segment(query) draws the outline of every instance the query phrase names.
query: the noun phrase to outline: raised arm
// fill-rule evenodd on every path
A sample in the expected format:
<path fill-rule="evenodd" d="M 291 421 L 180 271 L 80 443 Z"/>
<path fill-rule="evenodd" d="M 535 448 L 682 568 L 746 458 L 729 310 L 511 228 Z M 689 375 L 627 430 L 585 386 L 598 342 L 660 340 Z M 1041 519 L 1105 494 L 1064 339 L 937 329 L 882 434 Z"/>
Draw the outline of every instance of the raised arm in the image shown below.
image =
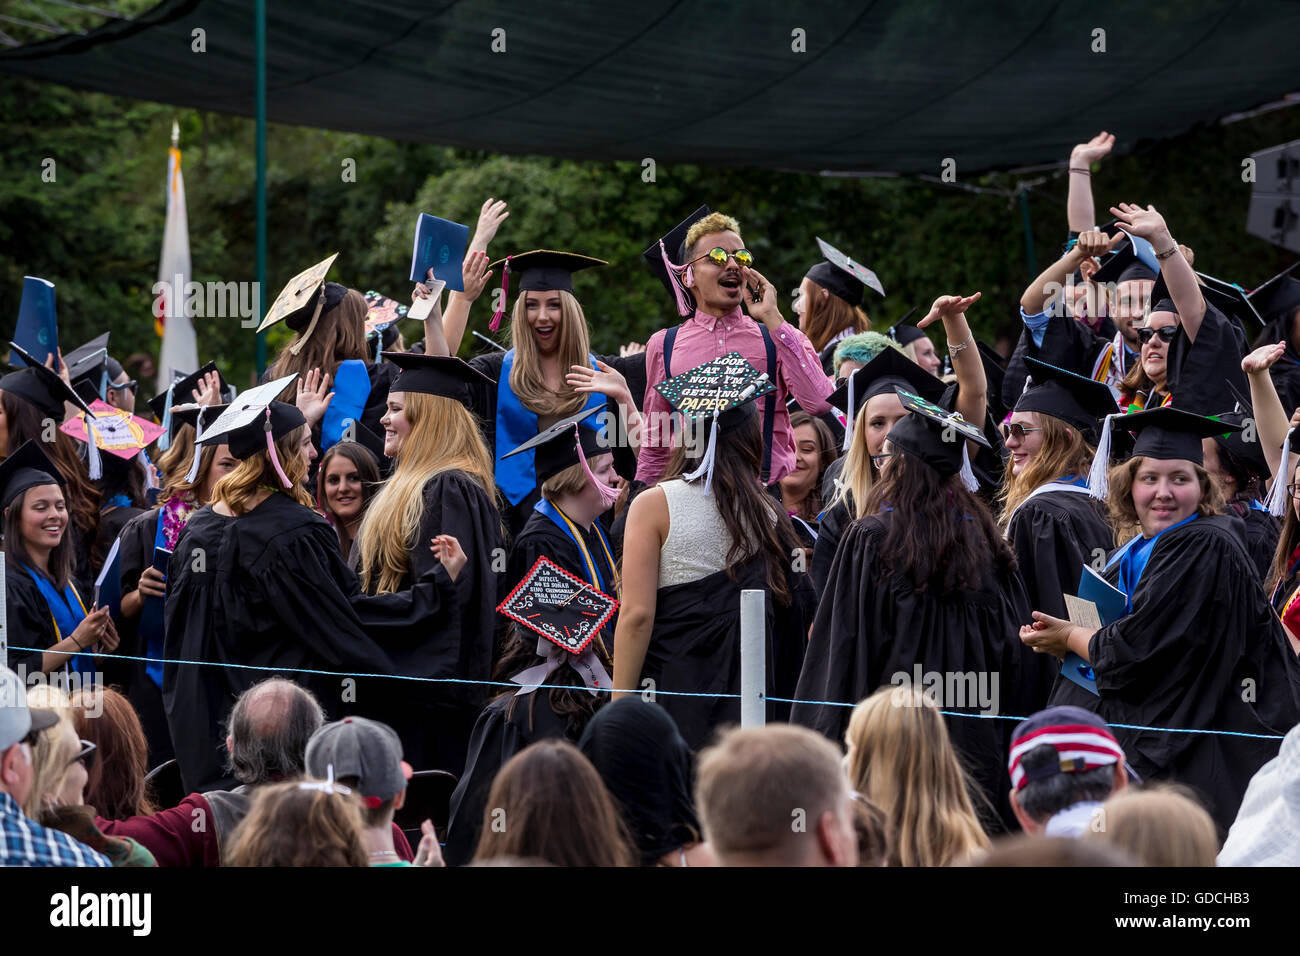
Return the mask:
<path fill-rule="evenodd" d="M 487 249 L 501 224 L 509 215 L 505 201 L 489 197 L 482 205 L 475 232 L 468 246 L 463 268 L 465 293 L 452 292 L 443 322 L 444 333 L 452 356 L 458 352 L 467 326 L 470 307 L 482 292 L 493 273 L 487 269 L 488 258 Z"/>
<path fill-rule="evenodd" d="M 1069 228 L 1072 232 L 1081 233 L 1096 228 L 1095 210 L 1090 177 L 1091 165 L 1109 154 L 1115 142 L 1115 135 L 1102 131 L 1086 143 L 1076 145 L 1071 152 L 1068 175 L 1067 212 Z"/>
<path fill-rule="evenodd" d="M 1250 386 L 1252 410 L 1257 438 L 1261 442 L 1271 475 L 1276 476 L 1280 466 L 1281 450 L 1290 426 L 1288 412 L 1293 410 L 1284 409 L 1271 377 L 1270 368 L 1283 354 L 1286 342 L 1279 342 L 1256 349 L 1242 360 L 1242 368 L 1247 374 Z"/>
<path fill-rule="evenodd" d="M 1044 270 L 1025 290 L 1020 301 L 1021 308 L 1028 317 L 1043 313 L 1050 302 L 1059 297 L 1071 274 L 1086 262 L 1109 251 L 1125 237 L 1121 232 L 1113 238 L 1098 230 L 1087 230 L 1080 233 L 1078 240 L 1066 253 Z"/>
<path fill-rule="evenodd" d="M 936 299 L 926 317 L 917 323 L 917 327 L 922 329 L 941 319 L 948 339 L 948 345 L 959 388 L 956 411 L 978 428 L 982 429 L 987 411 L 987 382 L 982 361 L 965 315 L 966 309 L 980 299 L 982 292 L 977 292 L 969 296 L 942 296 Z"/>
<path fill-rule="evenodd" d="M 1112 207 L 1111 211 L 1129 232 L 1150 242 L 1160 262 L 1161 272 L 1189 341 L 1194 343 L 1206 311 L 1206 305 L 1195 273 L 1185 257 L 1179 254 L 1179 247 L 1172 237 L 1162 216 L 1150 204 L 1144 209 L 1136 204 L 1122 203 L 1117 207 Z"/>

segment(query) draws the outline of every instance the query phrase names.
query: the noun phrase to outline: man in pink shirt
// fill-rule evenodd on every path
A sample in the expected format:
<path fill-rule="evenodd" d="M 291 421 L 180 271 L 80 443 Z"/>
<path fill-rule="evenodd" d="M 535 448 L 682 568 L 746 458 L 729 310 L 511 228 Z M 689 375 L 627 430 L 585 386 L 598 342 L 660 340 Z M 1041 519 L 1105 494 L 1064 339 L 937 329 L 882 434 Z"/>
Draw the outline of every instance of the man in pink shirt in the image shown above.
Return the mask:
<path fill-rule="evenodd" d="M 681 325 L 654 333 L 646 346 L 646 388 L 643 411 L 644 425 L 636 481 L 651 485 L 661 478 L 672 450 L 672 431 L 669 423 L 670 405 L 653 386 L 668 378 L 736 350 L 761 372 L 766 371 L 777 390 L 760 403 L 765 442 L 763 481 L 773 485 L 796 467 L 787 401 L 791 396 L 811 415 L 826 413 L 832 386 L 811 343 L 802 332 L 785 321 L 778 307 L 776 288 L 754 269 L 752 256 L 746 252 L 736 219 L 703 207 L 662 240 L 664 264 L 658 270 L 675 291 L 680 312 L 687 317 Z M 741 310 L 743 300 L 750 314 Z M 659 242 L 647 254 L 658 251 Z"/>

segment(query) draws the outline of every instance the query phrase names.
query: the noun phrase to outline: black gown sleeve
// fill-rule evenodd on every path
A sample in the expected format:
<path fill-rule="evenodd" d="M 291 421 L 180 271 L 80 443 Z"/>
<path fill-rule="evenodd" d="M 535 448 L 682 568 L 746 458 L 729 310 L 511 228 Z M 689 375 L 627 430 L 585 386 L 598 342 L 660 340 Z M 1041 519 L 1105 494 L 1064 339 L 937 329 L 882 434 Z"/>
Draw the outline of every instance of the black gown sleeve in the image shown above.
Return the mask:
<path fill-rule="evenodd" d="M 1068 493 L 1055 494 L 1049 492 L 1022 505 L 1017 511 L 1008 530 L 1008 540 L 1016 554 L 1019 568 L 1033 609 L 1061 618 L 1067 617 L 1063 594 L 1077 594 L 1083 567 L 1100 555 L 1104 560 L 1113 543 L 1109 526 L 1098 508 L 1087 496 Z M 1054 500 L 1066 496 L 1064 501 Z"/>
<path fill-rule="evenodd" d="M 1249 396 L 1249 385 L 1240 365 L 1246 349 L 1245 335 L 1238 323 L 1230 319 L 1207 301 L 1205 314 L 1194 342 L 1190 341 L 1181 323 L 1169 350 L 1167 392 L 1173 395 L 1173 402 L 1177 407 L 1203 415 L 1215 414 L 1234 408 L 1237 403 L 1236 395 Z"/>
<path fill-rule="evenodd" d="M 823 512 L 822 520 L 819 524 L 818 536 L 814 549 L 810 572 L 813 586 L 817 596 L 825 593 L 831 567 L 846 527 L 854 520 L 849 508 L 852 503 L 852 496 L 848 495 L 845 499 Z"/>
<path fill-rule="evenodd" d="M 43 596 L 28 574 L 10 561 L 6 565 L 5 574 L 8 654 L 8 666 L 21 675 L 41 673 L 42 649 L 53 646 L 56 642 L 53 622 Z M 31 651 L 19 651 L 18 647 L 37 648 Z"/>

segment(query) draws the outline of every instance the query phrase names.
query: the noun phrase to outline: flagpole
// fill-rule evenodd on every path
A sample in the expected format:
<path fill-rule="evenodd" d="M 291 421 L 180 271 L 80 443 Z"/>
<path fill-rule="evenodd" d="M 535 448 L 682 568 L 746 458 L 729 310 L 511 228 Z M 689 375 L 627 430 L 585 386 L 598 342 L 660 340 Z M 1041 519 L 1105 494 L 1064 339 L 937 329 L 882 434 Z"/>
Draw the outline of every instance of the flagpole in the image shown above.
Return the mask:
<path fill-rule="evenodd" d="M 256 0 L 255 16 L 256 66 L 256 222 L 257 318 L 259 322 L 265 311 L 265 302 L 267 243 L 266 239 L 267 217 L 266 172 L 266 0 Z M 266 367 L 266 348 L 265 333 L 259 333 L 256 338 L 256 371 L 259 379 Z"/>

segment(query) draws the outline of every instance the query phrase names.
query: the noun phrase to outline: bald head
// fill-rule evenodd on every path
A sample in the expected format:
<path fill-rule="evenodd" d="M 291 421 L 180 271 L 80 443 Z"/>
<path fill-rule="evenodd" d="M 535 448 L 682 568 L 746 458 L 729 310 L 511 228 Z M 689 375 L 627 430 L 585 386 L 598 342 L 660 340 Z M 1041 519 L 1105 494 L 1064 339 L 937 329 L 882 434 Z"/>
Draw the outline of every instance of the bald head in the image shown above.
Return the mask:
<path fill-rule="evenodd" d="M 254 785 L 301 776 L 304 771 L 305 752 L 308 741 L 324 722 L 324 711 L 310 692 L 290 680 L 274 677 L 254 685 L 240 696 L 231 712 L 227 741 L 229 768 L 240 783 Z"/>

